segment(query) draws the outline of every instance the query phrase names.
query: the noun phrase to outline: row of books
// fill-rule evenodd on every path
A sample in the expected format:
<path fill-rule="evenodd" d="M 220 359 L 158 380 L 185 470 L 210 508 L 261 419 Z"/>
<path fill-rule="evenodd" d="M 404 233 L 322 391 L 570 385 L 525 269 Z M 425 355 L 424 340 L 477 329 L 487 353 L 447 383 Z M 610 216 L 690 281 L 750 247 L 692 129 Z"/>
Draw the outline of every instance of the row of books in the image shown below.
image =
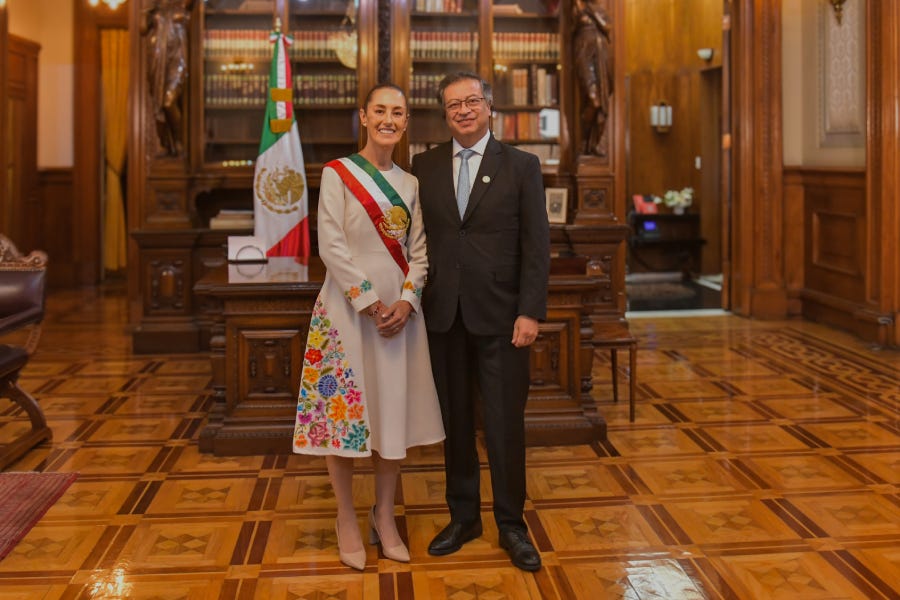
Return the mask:
<path fill-rule="evenodd" d="M 265 30 L 236 29 L 234 30 L 207 30 L 204 34 L 204 56 L 209 60 L 256 60 L 271 59 L 273 50 L 269 38 L 269 32 Z M 344 32 L 335 30 L 313 31 L 298 30 L 291 33 L 294 41 L 287 51 L 292 60 L 315 59 L 336 59 L 334 38 Z"/>
<path fill-rule="evenodd" d="M 205 104 L 210 107 L 227 107 L 260 106 L 265 105 L 268 89 L 268 75 L 231 73 L 204 75 L 205 95 Z M 294 76 L 294 105 L 356 104 L 357 100 L 357 80 L 355 74 L 315 74 Z"/>
<path fill-rule="evenodd" d="M 553 165 L 559 163 L 560 153 L 560 146 L 555 143 L 541 143 L 539 144 L 516 144 L 517 148 L 524 151 L 529 152 L 537 156 L 541 163 L 545 165 Z M 409 148 L 409 155 L 412 157 L 433 147 L 435 143 L 410 143 Z M 501 139 L 494 130 L 493 134 L 497 139 Z"/>
<path fill-rule="evenodd" d="M 554 61 L 559 59 L 560 39 L 559 34 L 542 32 L 494 32 L 492 40 L 492 51 L 495 60 L 543 60 Z"/>
<path fill-rule="evenodd" d="M 207 30 L 204 35 L 204 54 L 208 60 L 251 60 L 272 58 L 272 48 L 267 31 L 261 30 L 242 29 L 238 30 Z M 412 31 L 410 42 L 412 58 L 431 58 L 461 60 L 474 60 L 478 49 L 478 32 L 442 31 Z M 542 32 L 494 32 L 492 42 L 494 59 L 505 60 L 559 60 L 559 34 Z M 316 59 L 334 59 L 336 56 L 332 40 L 339 31 L 304 31 L 293 31 L 294 43 L 288 48 L 291 60 Z"/>
<path fill-rule="evenodd" d="M 462 0 L 415 0 L 414 10 L 418 12 L 447 13 L 461 13 L 463 9 L 463 4 Z"/>
<path fill-rule="evenodd" d="M 538 112 L 530 111 L 496 111 L 492 113 L 492 130 L 498 139 L 511 141 L 520 140 L 556 140 L 559 135 L 559 110 L 547 110 Z"/>
<path fill-rule="evenodd" d="M 414 73 L 411 78 L 409 94 L 409 100 L 411 105 L 437 105 L 437 101 L 435 95 L 439 84 L 445 74 L 420 74 Z"/>
<path fill-rule="evenodd" d="M 474 61 L 477 55 L 478 47 L 478 35 L 474 32 L 436 31 L 413 31 L 410 35 L 410 51 L 413 59 L 437 59 Z"/>
<path fill-rule="evenodd" d="M 508 69 L 496 69 L 494 76 L 494 94 L 495 104 L 510 104 L 522 106 L 554 106 L 558 104 L 558 95 L 559 79 L 558 72 L 554 69 L 549 69 L 535 65 L 524 67 Z"/>

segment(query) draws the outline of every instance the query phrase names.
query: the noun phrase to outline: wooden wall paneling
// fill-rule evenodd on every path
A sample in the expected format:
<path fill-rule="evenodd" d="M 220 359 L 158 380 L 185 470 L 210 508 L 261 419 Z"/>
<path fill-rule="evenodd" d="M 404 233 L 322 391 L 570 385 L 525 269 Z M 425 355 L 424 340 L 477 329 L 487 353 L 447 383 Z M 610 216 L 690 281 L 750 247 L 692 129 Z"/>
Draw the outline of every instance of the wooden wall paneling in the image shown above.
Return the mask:
<path fill-rule="evenodd" d="M 100 169 L 100 82 L 99 27 L 96 19 L 97 13 L 84 2 L 74 0 L 74 60 L 75 64 L 74 81 L 74 107 L 73 114 L 79 116 L 73 122 L 73 141 L 74 145 L 73 184 L 78 206 L 73 224 L 75 246 L 71 249 L 76 271 L 76 279 L 83 284 L 93 284 L 100 280 L 100 193 L 101 188 Z"/>
<path fill-rule="evenodd" d="M 7 40 L 6 69 L 6 112 L 1 116 L 8 121 L 5 142 L 8 148 L 6 158 L 7 179 L 6 183 L 8 197 L 2 208 L 3 231 L 24 253 L 36 248 L 37 237 L 35 233 L 36 223 L 40 216 L 37 212 L 38 199 L 37 148 L 37 124 L 38 66 L 39 44 L 14 35 L 9 35 Z"/>
<path fill-rule="evenodd" d="M 6 221 L 3 208 L 9 206 L 7 179 L 8 173 L 8 160 L 10 144 L 8 137 L 8 131 L 9 123 L 7 117 L 8 75 L 9 71 L 8 62 L 8 15 L 5 3 L 0 9 L 0 231 L 6 231 Z"/>
<path fill-rule="evenodd" d="M 793 167 L 784 171 L 784 221 L 786 236 L 784 251 L 785 272 L 790 314 L 828 323 L 850 331 L 866 339 L 879 342 L 879 324 L 866 293 L 867 282 L 870 278 L 868 203 L 866 185 L 866 170 L 857 168 Z"/>
<path fill-rule="evenodd" d="M 805 240 L 807 236 L 807 229 L 805 221 L 804 198 L 804 172 L 802 168 L 786 168 L 783 175 L 784 213 L 784 224 L 787 241 L 784 250 L 786 292 L 788 300 L 788 315 L 793 316 L 798 316 L 802 314 L 802 294 L 805 282 L 804 276 L 805 270 Z"/>
<path fill-rule="evenodd" d="M 866 236 L 866 252 L 869 271 L 865 287 L 868 308 L 862 316 L 875 325 L 876 342 L 900 347 L 900 242 L 897 235 L 900 230 L 900 131 L 900 115 L 896 109 L 900 100 L 900 3 L 867 0 L 867 133 L 866 210 L 869 215 Z"/>
<path fill-rule="evenodd" d="M 839 172 L 808 172 L 804 184 L 805 221 L 807 228 L 805 267 L 805 288 L 835 295 L 856 303 L 865 303 L 866 260 L 865 255 L 866 221 L 864 180 L 861 173 L 856 176 Z"/>
<path fill-rule="evenodd" d="M 781 0 L 734 0 L 732 19 L 733 50 L 732 67 L 740 76 L 733 79 L 734 136 L 733 159 L 734 166 L 732 227 L 734 236 L 731 308 L 736 313 L 763 318 L 781 318 L 787 315 L 787 296 L 784 279 L 782 190 L 781 57 Z"/>
<path fill-rule="evenodd" d="M 35 246 L 47 252 L 49 260 L 47 272 L 48 285 L 55 287 L 73 287 L 81 284 L 77 277 L 78 271 L 72 251 L 75 244 L 75 230 L 73 226 L 78 208 L 73 186 L 73 170 L 69 168 L 39 169 L 38 177 L 39 183 L 39 206 L 37 214 L 38 237 Z"/>
<path fill-rule="evenodd" d="M 701 236 L 706 242 L 702 249 L 700 271 L 705 274 L 722 273 L 722 238 L 721 234 L 724 198 L 721 193 L 722 166 L 721 161 L 721 137 L 722 73 L 721 66 L 700 70 L 699 85 L 699 99 L 698 140 L 700 164 L 698 187 L 695 199 L 701 220 Z"/>
<path fill-rule="evenodd" d="M 720 178 L 720 206 L 723 213 L 721 221 L 721 270 L 722 274 L 721 303 L 722 308 L 731 309 L 733 262 L 732 264 L 733 246 L 733 180 L 734 168 L 732 148 L 733 120 L 732 116 L 733 90 L 732 75 L 733 71 L 732 30 L 734 6 L 731 0 L 724 0 L 721 27 L 722 34 L 721 69 L 722 84 L 721 89 L 722 94 L 720 123 L 721 133 L 719 158 Z"/>

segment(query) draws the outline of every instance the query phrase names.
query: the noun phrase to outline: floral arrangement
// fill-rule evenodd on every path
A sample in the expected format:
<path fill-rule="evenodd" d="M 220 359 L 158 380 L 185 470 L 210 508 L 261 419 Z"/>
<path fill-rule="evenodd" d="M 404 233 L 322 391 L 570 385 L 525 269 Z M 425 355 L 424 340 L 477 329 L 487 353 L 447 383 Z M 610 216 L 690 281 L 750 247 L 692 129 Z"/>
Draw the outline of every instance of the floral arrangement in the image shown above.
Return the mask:
<path fill-rule="evenodd" d="M 668 207 L 678 211 L 682 211 L 692 204 L 693 192 L 693 188 L 687 187 L 680 190 L 667 190 L 661 199 L 659 196 L 654 196 L 654 202 L 658 204 L 663 203 Z"/>

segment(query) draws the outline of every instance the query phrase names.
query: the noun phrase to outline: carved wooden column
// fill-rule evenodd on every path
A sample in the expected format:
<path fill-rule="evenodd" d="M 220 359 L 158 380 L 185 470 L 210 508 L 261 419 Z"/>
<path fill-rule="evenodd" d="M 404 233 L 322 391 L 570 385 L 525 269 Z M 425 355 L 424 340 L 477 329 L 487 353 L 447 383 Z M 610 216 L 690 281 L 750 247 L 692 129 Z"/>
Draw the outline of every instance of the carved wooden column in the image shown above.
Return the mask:
<path fill-rule="evenodd" d="M 764 318 L 784 318 L 787 314 L 787 295 L 784 271 L 783 199 L 782 182 L 783 156 L 782 139 L 781 30 L 781 0 L 733 0 L 731 8 L 732 20 L 732 54 L 731 61 L 733 88 L 733 203 L 732 218 L 734 271 L 731 308 L 734 312 Z"/>
<path fill-rule="evenodd" d="M 900 267 L 898 233 L 900 226 L 900 117 L 896 109 L 900 100 L 900 3 L 869 0 L 867 4 L 867 141 L 867 210 L 869 214 L 866 244 L 866 254 L 871 265 L 865 291 L 865 299 L 877 313 L 877 342 L 900 347 Z"/>
<path fill-rule="evenodd" d="M 0 140 L 7 140 L 7 129 L 9 125 L 7 121 L 8 75 L 8 15 L 5 3 L 0 9 Z M 0 147 L 0 206 L 8 206 L 10 200 L 7 196 L 8 192 L 7 180 L 8 176 L 7 168 L 8 162 L 7 154 L 10 150 L 5 142 Z"/>
<path fill-rule="evenodd" d="M 625 221 L 625 62 L 625 15 L 624 0 L 594 0 L 590 5 L 598 9 L 610 25 L 609 36 L 613 59 L 612 93 L 609 98 L 609 112 L 598 148 L 590 143 L 590 134 L 581 123 L 581 112 L 589 101 L 573 68 L 568 85 L 572 92 L 569 129 L 572 158 L 564 157 L 564 163 L 574 175 L 576 192 L 574 200 L 573 223 L 565 227 L 564 235 L 572 252 L 588 256 L 588 274 L 604 279 L 604 286 L 587 302 L 592 308 L 591 321 L 618 320 L 625 316 L 625 241 L 629 232 Z M 575 65 L 578 46 L 576 34 L 564 50 L 564 64 Z M 567 23 L 573 32 L 577 26 L 579 5 L 587 3 L 571 0 Z"/>

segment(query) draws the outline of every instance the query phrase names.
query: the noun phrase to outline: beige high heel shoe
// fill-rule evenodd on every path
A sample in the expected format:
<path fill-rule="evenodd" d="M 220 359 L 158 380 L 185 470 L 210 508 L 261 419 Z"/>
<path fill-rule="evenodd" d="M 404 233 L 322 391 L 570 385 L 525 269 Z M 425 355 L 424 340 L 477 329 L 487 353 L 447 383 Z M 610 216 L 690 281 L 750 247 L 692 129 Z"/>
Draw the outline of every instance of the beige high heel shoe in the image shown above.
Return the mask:
<path fill-rule="evenodd" d="M 383 553 L 388 558 L 395 561 L 405 563 L 410 561 L 410 557 L 408 549 L 402 542 L 398 545 L 389 547 L 381 543 Z M 375 507 L 374 505 L 369 513 L 369 525 L 370 529 L 369 542 L 374 545 L 380 543 L 382 538 L 378 530 L 375 518 Z"/>
<path fill-rule="evenodd" d="M 356 570 L 363 571 L 366 564 L 366 554 L 365 549 L 353 552 L 345 552 L 341 549 L 340 540 L 339 526 L 337 521 L 335 521 L 335 531 L 336 535 L 340 561 L 344 564 Z"/>

